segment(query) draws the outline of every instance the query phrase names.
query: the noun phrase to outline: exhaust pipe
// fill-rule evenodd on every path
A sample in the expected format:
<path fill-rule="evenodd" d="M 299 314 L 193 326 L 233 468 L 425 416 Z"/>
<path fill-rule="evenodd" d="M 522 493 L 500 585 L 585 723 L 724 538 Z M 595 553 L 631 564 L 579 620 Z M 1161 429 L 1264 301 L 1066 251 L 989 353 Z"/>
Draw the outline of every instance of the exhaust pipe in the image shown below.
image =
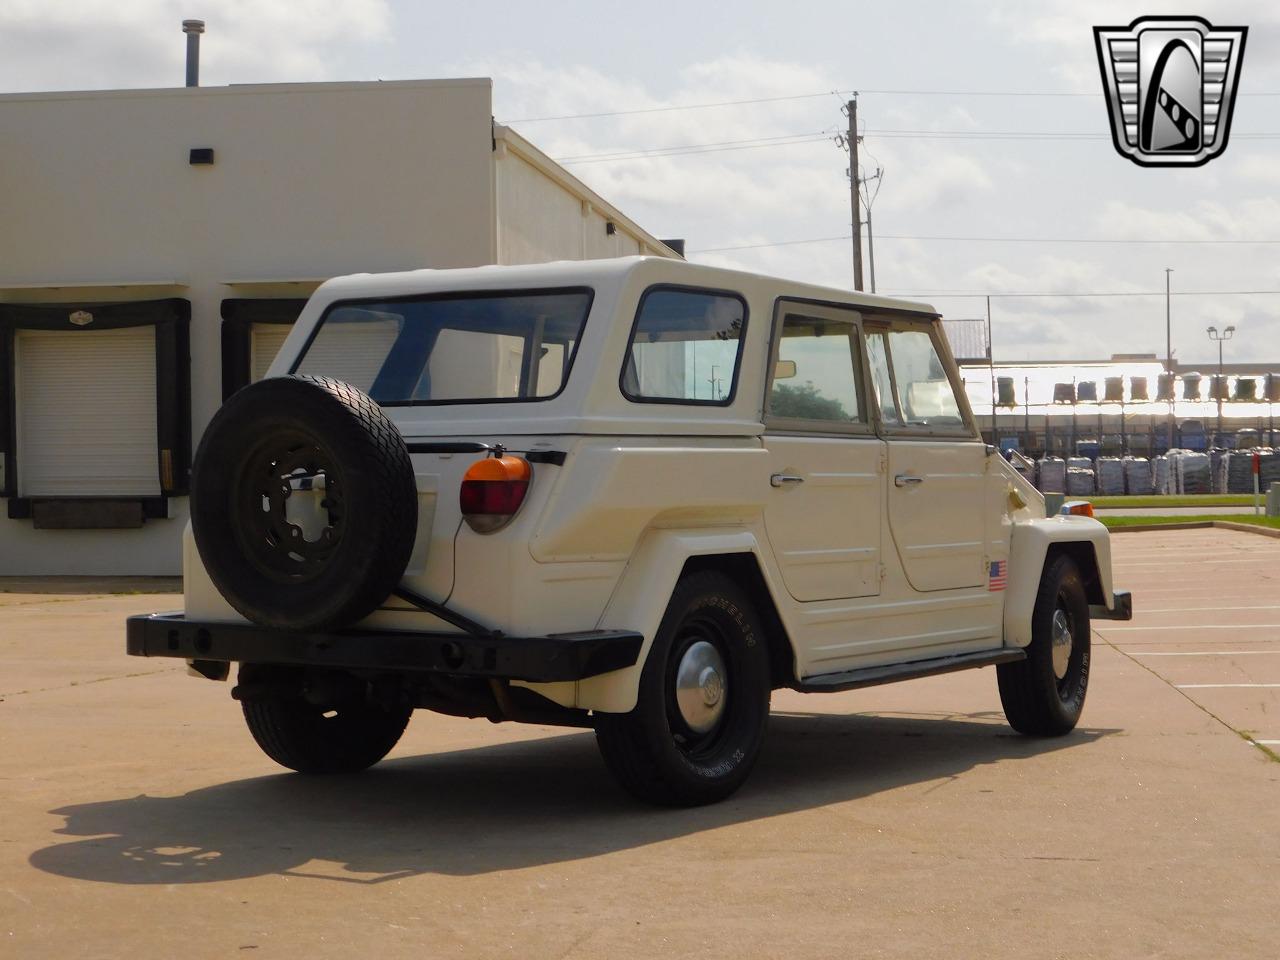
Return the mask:
<path fill-rule="evenodd" d="M 197 19 L 187 19 L 182 22 L 182 29 L 187 38 L 186 55 L 186 87 L 199 87 L 199 60 L 200 36 L 205 30 L 205 22 Z"/>

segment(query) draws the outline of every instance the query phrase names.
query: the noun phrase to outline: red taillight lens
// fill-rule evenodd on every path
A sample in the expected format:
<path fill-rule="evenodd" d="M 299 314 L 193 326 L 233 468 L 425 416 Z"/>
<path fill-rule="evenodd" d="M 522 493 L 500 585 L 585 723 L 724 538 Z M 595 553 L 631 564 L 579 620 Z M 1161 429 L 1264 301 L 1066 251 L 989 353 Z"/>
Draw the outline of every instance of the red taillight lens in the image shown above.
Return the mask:
<path fill-rule="evenodd" d="M 478 461 L 469 468 L 462 482 L 460 492 L 460 506 L 464 519 L 473 530 L 482 533 L 493 532 L 508 523 L 519 509 L 526 495 L 531 478 L 531 467 L 527 461 L 513 456 L 502 456 Z"/>

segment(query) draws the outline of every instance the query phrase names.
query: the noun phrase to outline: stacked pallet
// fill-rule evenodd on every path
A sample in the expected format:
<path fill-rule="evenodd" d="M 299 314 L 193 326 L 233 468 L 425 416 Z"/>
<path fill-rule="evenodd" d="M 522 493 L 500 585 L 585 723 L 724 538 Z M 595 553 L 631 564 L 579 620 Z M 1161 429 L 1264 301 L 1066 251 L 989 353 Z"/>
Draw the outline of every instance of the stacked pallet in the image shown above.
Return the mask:
<path fill-rule="evenodd" d="M 1212 493 L 1211 459 L 1207 454 L 1185 450 L 1175 450 L 1170 452 L 1170 458 L 1175 487 L 1171 492 L 1179 494 L 1207 494 Z"/>
<path fill-rule="evenodd" d="M 1125 488 L 1125 492 L 1132 495 L 1150 495 L 1153 491 L 1153 474 L 1151 462 L 1145 457 L 1125 456 L 1122 461 Z"/>
<path fill-rule="evenodd" d="M 1161 495 L 1166 495 L 1172 493 L 1171 473 L 1169 462 L 1169 456 L 1161 455 L 1154 458 L 1152 463 L 1153 483 L 1153 493 Z"/>
<path fill-rule="evenodd" d="M 1112 496 L 1123 495 L 1126 489 L 1125 476 L 1125 468 L 1120 458 L 1114 457 L 1099 457 L 1095 462 L 1096 484 L 1098 494 Z"/>
<path fill-rule="evenodd" d="M 1090 496 L 1096 492 L 1096 481 L 1095 472 L 1092 467 L 1068 467 L 1066 473 L 1066 493 L 1071 496 Z"/>
<path fill-rule="evenodd" d="M 1041 492 L 1056 493 L 1063 493 L 1066 489 L 1066 466 L 1064 461 L 1058 457 L 1049 456 L 1037 460 L 1038 488 Z"/>

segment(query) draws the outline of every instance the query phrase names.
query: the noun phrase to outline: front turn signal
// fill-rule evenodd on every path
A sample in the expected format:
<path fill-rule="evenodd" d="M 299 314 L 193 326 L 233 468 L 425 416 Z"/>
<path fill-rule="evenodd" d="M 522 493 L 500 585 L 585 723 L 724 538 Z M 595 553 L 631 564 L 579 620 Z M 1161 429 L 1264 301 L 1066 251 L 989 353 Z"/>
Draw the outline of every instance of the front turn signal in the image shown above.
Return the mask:
<path fill-rule="evenodd" d="M 522 458 L 510 455 L 490 457 L 474 462 L 468 469 L 461 484 L 460 497 L 461 513 L 470 528 L 479 533 L 492 533 L 509 523 L 521 506 L 526 495 L 532 475 L 531 465 Z"/>
<path fill-rule="evenodd" d="M 1077 516 L 1094 517 L 1094 511 L 1092 503 L 1088 501 L 1078 500 L 1076 501 L 1068 501 L 1064 503 L 1060 511 L 1060 515 L 1068 515 Z"/>

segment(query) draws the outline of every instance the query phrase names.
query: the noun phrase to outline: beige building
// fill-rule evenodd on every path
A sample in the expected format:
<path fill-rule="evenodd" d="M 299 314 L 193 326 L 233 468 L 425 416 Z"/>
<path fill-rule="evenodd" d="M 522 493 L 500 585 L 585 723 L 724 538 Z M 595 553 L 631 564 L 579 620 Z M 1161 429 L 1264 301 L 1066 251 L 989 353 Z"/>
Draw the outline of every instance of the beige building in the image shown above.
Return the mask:
<path fill-rule="evenodd" d="M 0 574 L 178 574 L 191 454 L 203 428 L 226 394 L 264 373 L 306 297 L 325 279 L 340 274 L 635 255 L 678 256 L 515 133 L 492 122 L 490 80 L 460 79 L 409 82 L 270 85 L 0 96 L 0 514 Z"/>

